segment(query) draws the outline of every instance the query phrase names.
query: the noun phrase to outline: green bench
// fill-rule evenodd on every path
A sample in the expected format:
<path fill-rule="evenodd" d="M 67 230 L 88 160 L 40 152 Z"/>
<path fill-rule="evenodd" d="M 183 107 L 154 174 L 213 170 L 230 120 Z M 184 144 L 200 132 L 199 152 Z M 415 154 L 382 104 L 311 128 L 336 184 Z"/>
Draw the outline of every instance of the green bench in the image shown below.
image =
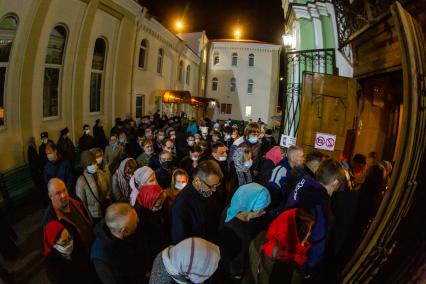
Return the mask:
<path fill-rule="evenodd" d="M 36 191 L 36 188 L 34 184 L 31 176 L 31 172 L 28 164 L 21 166 L 0 174 L 0 178 L 1 198 L 0 202 L 1 206 L 7 206 L 20 204 Z"/>

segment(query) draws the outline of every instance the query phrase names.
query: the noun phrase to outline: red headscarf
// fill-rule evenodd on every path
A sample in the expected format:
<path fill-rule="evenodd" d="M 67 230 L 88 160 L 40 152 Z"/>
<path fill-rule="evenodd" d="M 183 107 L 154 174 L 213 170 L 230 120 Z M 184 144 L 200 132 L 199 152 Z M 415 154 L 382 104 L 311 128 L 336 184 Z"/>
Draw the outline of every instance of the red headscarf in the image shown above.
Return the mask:
<path fill-rule="evenodd" d="M 58 236 L 65 228 L 60 222 L 56 221 L 51 221 L 45 226 L 43 240 L 44 238 L 44 256 L 46 256 L 53 250 L 53 246 L 57 240 Z"/>
<path fill-rule="evenodd" d="M 283 159 L 282 151 L 280 146 L 275 146 L 271 148 L 265 155 L 266 158 L 272 160 L 275 166 Z"/>
<path fill-rule="evenodd" d="M 311 245 L 307 242 L 303 245 L 300 243 L 297 231 L 296 222 L 296 215 L 297 209 L 290 209 L 282 213 L 272 222 L 265 235 L 265 241 L 262 246 L 262 250 L 266 256 L 276 259 L 283 259 L 296 262 L 299 266 L 303 266 L 307 260 L 307 252 Z"/>
<path fill-rule="evenodd" d="M 163 190 L 158 184 L 147 184 L 139 187 L 139 192 L 137 197 L 137 201 L 143 208 L 147 209 L 152 210 L 156 202 L 160 196 L 162 194 Z"/>

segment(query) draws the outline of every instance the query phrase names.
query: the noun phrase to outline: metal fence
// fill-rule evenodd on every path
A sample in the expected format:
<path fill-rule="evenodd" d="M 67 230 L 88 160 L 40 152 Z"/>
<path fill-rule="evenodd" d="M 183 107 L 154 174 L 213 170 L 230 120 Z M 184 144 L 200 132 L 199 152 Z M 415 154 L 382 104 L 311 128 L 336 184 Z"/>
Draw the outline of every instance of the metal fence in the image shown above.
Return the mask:
<path fill-rule="evenodd" d="M 335 49 L 331 48 L 332 49 L 321 49 L 287 52 L 286 54 L 284 63 L 286 68 L 285 72 L 286 76 L 285 81 L 283 110 L 282 129 L 281 133 L 292 136 L 296 136 L 299 126 L 302 91 L 303 82 L 302 81 L 304 72 L 314 72 L 326 74 L 337 75 L 338 71 L 336 67 L 336 60 Z"/>

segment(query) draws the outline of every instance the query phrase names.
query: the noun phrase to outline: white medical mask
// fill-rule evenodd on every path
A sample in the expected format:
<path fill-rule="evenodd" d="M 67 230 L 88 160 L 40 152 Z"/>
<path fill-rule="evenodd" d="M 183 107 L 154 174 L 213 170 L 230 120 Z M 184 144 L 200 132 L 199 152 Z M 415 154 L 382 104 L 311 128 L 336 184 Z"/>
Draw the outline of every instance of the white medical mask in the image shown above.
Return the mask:
<path fill-rule="evenodd" d="M 90 135 L 90 131 L 91 130 L 88 129 L 84 130 L 84 134 L 88 135 L 89 133 Z"/>
<path fill-rule="evenodd" d="M 223 156 L 218 157 L 217 159 L 219 162 L 226 161 L 227 157 Z"/>
<path fill-rule="evenodd" d="M 252 164 L 253 166 L 253 161 L 251 160 L 247 161 L 244 163 L 244 165 L 246 168 L 251 168 Z"/>
<path fill-rule="evenodd" d="M 54 154 L 48 154 L 47 157 L 50 162 L 55 162 L 57 159 L 57 155 L 53 153 Z"/>
<path fill-rule="evenodd" d="M 99 157 L 101 158 L 96 158 L 97 165 L 98 163 L 100 165 L 103 161 L 103 157 Z"/>
<path fill-rule="evenodd" d="M 229 141 L 231 139 L 231 135 L 225 135 L 224 139 L 226 140 L 224 141 Z"/>
<path fill-rule="evenodd" d="M 47 144 L 48 143 L 48 139 L 47 138 L 43 138 L 42 141 L 43 144 Z"/>
<path fill-rule="evenodd" d="M 175 183 L 175 188 L 179 190 L 181 190 L 188 184 L 186 183 Z"/>
<path fill-rule="evenodd" d="M 194 145 L 194 141 L 192 140 L 187 140 L 187 144 L 190 146 L 193 146 Z"/>
<path fill-rule="evenodd" d="M 250 136 L 248 139 L 248 141 L 252 144 L 254 144 L 258 142 L 258 137 L 256 136 Z"/>
<path fill-rule="evenodd" d="M 73 250 L 73 240 L 71 240 L 66 246 L 58 245 L 59 244 L 54 244 L 53 247 L 61 254 L 66 256 L 70 256 Z"/>
<path fill-rule="evenodd" d="M 145 132 L 145 136 L 148 137 L 150 137 L 152 134 L 152 132 Z"/>
<path fill-rule="evenodd" d="M 176 135 L 172 135 L 171 134 L 170 139 L 175 140 L 176 139 Z"/>
<path fill-rule="evenodd" d="M 193 161 L 197 161 L 199 158 L 198 157 L 190 156 L 191 160 Z"/>
<path fill-rule="evenodd" d="M 152 155 L 153 151 L 152 149 L 148 149 L 150 150 L 146 149 L 146 151 L 144 148 L 144 153 L 149 156 Z"/>
<path fill-rule="evenodd" d="M 95 174 L 97 170 L 97 165 L 90 165 L 86 167 L 88 173 L 93 174 Z"/>

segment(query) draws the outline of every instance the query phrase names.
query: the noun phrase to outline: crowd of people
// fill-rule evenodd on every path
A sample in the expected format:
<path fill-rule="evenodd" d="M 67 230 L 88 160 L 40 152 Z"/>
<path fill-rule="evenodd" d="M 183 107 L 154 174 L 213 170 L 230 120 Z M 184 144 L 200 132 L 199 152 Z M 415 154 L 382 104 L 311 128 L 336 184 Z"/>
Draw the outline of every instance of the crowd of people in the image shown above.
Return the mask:
<path fill-rule="evenodd" d="M 50 140 L 47 132 L 41 133 L 41 145 L 37 148 L 33 139 L 28 151 L 34 179 L 45 197 L 47 206 L 42 223 L 45 260 L 47 275 L 51 283 L 276 283 L 319 283 L 326 273 L 328 263 L 341 259 L 342 249 L 356 234 L 360 236 L 375 214 L 386 187 L 391 168 L 389 163 L 371 162 L 367 170 L 367 158 L 357 153 L 350 162 L 336 160 L 314 150 L 306 155 L 301 147 L 295 146 L 285 149 L 277 145 L 271 130 L 262 123 L 250 122 L 243 128 L 229 121 L 189 120 L 185 114 L 168 119 L 157 113 L 152 117 L 146 116 L 135 121 L 128 116 L 125 120 L 117 119 L 107 138 L 101 122 L 97 120 L 92 133 L 89 125 L 83 125 L 83 134 L 75 147 L 66 128 L 60 131 L 61 136 L 57 143 Z"/>

